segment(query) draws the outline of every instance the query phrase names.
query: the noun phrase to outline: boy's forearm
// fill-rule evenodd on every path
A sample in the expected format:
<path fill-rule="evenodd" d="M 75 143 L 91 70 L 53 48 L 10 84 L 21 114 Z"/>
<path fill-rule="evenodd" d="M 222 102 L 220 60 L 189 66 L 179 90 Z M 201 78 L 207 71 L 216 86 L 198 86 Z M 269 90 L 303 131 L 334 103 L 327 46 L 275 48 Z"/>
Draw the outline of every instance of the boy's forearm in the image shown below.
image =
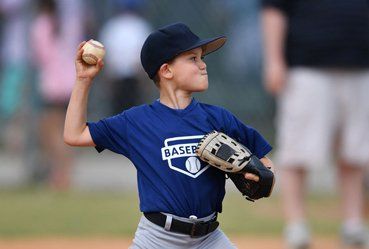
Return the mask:
<path fill-rule="evenodd" d="M 74 86 L 70 99 L 66 115 L 64 131 L 64 139 L 67 144 L 74 145 L 78 140 L 81 136 L 84 130 L 86 129 L 87 113 L 88 96 L 92 80 L 79 80 L 77 79 Z"/>
<path fill-rule="evenodd" d="M 271 63 L 279 63 L 284 62 L 284 43 L 287 24 L 286 17 L 283 12 L 275 8 L 269 7 L 262 10 L 262 22 L 264 42 L 264 58 L 266 63 L 270 64 Z"/>

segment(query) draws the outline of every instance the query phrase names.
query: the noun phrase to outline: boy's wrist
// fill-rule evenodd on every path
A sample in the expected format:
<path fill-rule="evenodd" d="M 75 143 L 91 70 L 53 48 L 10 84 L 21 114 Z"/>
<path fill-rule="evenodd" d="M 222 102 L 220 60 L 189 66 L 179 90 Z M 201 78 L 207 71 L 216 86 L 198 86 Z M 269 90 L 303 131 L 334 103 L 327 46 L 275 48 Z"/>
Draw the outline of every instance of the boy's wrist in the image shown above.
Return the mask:
<path fill-rule="evenodd" d="M 77 85 L 80 85 L 86 87 L 90 87 L 92 83 L 93 79 L 89 78 L 81 78 L 77 77 L 75 81 L 76 86 Z"/>

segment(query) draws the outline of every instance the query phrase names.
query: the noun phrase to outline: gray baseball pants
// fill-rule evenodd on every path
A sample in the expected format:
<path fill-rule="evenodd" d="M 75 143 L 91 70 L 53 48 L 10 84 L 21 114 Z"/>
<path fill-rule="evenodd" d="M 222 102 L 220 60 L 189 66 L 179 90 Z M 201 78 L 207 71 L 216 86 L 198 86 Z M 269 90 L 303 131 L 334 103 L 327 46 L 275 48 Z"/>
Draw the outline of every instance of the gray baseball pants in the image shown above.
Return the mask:
<path fill-rule="evenodd" d="M 202 237 L 194 238 L 190 237 L 189 235 L 177 233 L 165 230 L 164 228 L 157 225 L 148 220 L 146 217 L 142 216 L 135 234 L 132 245 L 128 248 L 133 249 L 219 249 L 234 249 L 236 248 L 227 237 L 219 228 L 212 232 Z M 206 221 L 211 219 L 213 217 L 209 216 L 202 219 L 198 219 L 198 221 Z M 191 223 L 191 219 L 186 219 L 181 217 L 180 219 Z M 172 217 L 180 218 L 176 216 Z"/>

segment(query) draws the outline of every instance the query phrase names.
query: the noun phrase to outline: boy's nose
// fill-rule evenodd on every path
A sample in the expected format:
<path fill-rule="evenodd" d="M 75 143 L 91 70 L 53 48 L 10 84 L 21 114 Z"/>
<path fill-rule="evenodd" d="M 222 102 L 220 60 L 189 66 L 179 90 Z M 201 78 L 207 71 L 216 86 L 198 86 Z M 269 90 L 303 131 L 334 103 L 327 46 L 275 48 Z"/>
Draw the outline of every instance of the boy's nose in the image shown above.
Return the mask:
<path fill-rule="evenodd" d="M 199 63 L 199 68 L 202 69 L 206 69 L 207 65 L 206 64 L 202 59 Z"/>

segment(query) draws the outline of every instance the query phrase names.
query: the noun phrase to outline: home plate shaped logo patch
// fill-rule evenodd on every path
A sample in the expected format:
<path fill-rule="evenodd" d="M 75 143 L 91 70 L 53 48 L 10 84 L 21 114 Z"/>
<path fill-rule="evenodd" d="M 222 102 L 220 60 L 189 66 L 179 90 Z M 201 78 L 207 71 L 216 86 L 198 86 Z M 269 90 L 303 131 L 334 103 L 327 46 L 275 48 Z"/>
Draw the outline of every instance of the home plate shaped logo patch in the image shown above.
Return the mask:
<path fill-rule="evenodd" d="M 196 178 L 211 166 L 202 161 L 196 156 L 195 151 L 198 143 L 203 136 L 204 135 L 197 135 L 195 136 L 186 136 L 169 138 L 164 141 L 164 146 L 161 150 L 163 160 L 167 160 L 169 168 L 184 174 L 193 178 Z"/>

